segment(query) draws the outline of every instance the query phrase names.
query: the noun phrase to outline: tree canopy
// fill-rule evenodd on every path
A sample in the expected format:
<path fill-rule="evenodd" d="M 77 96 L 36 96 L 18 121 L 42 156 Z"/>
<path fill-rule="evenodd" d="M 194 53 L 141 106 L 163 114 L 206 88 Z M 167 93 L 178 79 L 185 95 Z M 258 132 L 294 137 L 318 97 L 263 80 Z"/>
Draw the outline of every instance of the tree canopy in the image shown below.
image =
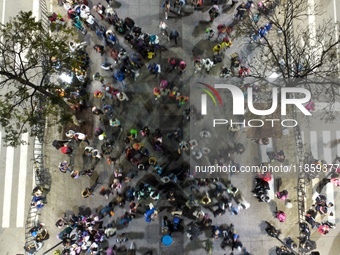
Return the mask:
<path fill-rule="evenodd" d="M 249 18 L 239 21 L 235 24 L 236 36 L 240 37 L 257 35 L 262 28 L 268 24 L 271 28 L 260 40 L 247 44 L 251 52 L 245 63 L 251 70 L 251 76 L 258 80 L 269 82 L 268 77 L 275 73 L 276 78 L 280 78 L 280 86 L 297 86 L 306 87 L 312 92 L 312 98 L 316 98 L 320 101 L 325 102 L 330 102 L 324 112 L 329 114 L 334 106 L 335 101 L 339 99 L 339 63 L 340 27 L 338 23 L 331 19 L 321 11 L 321 6 L 311 4 L 307 1 L 303 0 L 283 0 L 276 6 L 274 0 L 269 8 L 255 8 L 250 11 Z M 276 79 L 273 85 L 279 85 Z"/>
<path fill-rule="evenodd" d="M 24 12 L 20 11 L 18 15 L 10 20 L 5 24 L 0 25 L 1 38 L 0 43 L 1 62 L 0 67 L 0 86 L 1 90 L 0 101 L 0 122 L 6 133 L 4 140 L 7 145 L 16 146 L 22 143 L 21 139 L 21 134 L 25 132 L 30 132 L 33 136 L 40 130 L 30 128 L 42 124 L 44 118 L 49 114 L 54 114 L 61 120 L 68 116 L 72 116 L 72 110 L 59 92 L 63 89 L 62 84 L 52 77 L 60 72 L 56 67 L 56 62 L 64 70 L 72 70 L 79 65 L 79 59 L 69 53 L 67 42 L 72 30 L 65 27 L 56 32 L 50 33 L 44 29 L 41 21 L 36 21 L 31 12 Z"/>

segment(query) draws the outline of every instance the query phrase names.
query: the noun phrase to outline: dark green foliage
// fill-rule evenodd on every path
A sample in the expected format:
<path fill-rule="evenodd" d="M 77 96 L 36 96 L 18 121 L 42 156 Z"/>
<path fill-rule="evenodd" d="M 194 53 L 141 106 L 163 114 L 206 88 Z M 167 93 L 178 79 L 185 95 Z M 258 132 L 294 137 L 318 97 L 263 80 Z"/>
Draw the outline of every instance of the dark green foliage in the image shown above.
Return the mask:
<path fill-rule="evenodd" d="M 0 35 L 2 39 L 0 42 L 0 52 L 1 56 L 0 75 L 1 75 L 0 84 L 1 93 L 0 98 L 0 123 L 7 133 L 4 139 L 6 145 L 16 146 L 22 143 L 20 139 L 22 133 L 29 132 L 36 134 L 38 126 L 44 123 L 44 119 L 51 114 L 57 116 L 58 119 L 70 119 L 62 117 L 65 113 L 68 117 L 72 112 L 69 106 L 59 94 L 57 91 L 62 88 L 60 83 L 56 80 L 57 73 L 51 60 L 52 56 L 56 58 L 64 70 L 71 70 L 78 65 L 77 58 L 72 57 L 68 52 L 69 51 L 67 41 L 73 33 L 67 27 L 63 27 L 56 32 L 52 33 L 45 31 L 40 21 L 36 21 L 31 12 L 19 12 L 18 15 L 5 24 L 0 25 Z"/>

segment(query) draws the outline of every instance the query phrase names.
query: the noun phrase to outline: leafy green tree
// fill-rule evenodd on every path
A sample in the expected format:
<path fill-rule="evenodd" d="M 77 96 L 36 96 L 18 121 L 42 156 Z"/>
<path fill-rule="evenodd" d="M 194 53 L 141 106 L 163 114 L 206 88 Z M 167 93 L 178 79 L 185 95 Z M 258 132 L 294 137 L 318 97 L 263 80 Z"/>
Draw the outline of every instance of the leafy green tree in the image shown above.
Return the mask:
<path fill-rule="evenodd" d="M 36 21 L 31 12 L 20 12 L 17 16 L 13 18 L 5 24 L 0 24 L 0 52 L 1 56 L 0 73 L 0 86 L 1 90 L 0 101 L 0 123 L 6 132 L 4 139 L 6 145 L 16 146 L 22 143 L 20 138 L 22 133 L 29 132 L 33 135 L 41 132 L 35 128 L 31 131 L 31 127 L 36 127 L 42 124 L 46 116 L 50 114 L 57 116 L 58 120 L 70 120 L 73 112 L 69 105 L 59 93 L 63 87 L 57 80 L 58 71 L 55 66 L 57 62 L 63 70 L 72 70 L 79 65 L 79 59 L 69 53 L 67 42 L 73 31 L 65 26 L 56 32 L 50 33 L 44 29 L 41 21 Z"/>

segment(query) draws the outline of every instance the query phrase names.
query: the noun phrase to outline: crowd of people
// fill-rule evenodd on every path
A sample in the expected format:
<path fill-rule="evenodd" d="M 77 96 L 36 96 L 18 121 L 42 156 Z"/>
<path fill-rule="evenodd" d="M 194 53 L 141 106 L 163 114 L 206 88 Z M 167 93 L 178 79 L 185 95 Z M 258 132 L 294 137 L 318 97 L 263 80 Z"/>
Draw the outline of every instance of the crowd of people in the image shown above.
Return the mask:
<path fill-rule="evenodd" d="M 160 213 L 167 215 L 162 218 L 162 231 L 164 235 L 179 231 L 184 231 L 184 225 L 190 224 L 185 230 L 190 241 L 196 239 L 207 229 L 211 230 L 211 240 L 215 242 L 218 240 L 222 248 L 230 247 L 231 251 L 238 250 L 248 254 L 232 224 L 214 225 L 212 218 L 224 217 L 227 213 L 234 216 L 249 208 L 249 204 L 244 198 L 241 191 L 230 182 L 220 178 L 212 179 L 195 178 L 190 174 L 189 166 L 183 163 L 178 171 L 170 171 L 157 155 L 161 153 L 172 162 L 179 161 L 182 155 L 190 151 L 196 159 L 200 159 L 206 151 L 194 150 L 195 144 L 189 140 L 183 129 L 190 123 L 183 121 L 181 126 L 171 132 L 164 133 L 161 127 L 149 127 L 147 123 L 139 124 L 129 128 L 124 123 L 124 114 L 118 111 L 119 106 L 124 106 L 135 99 L 131 86 L 138 81 L 142 69 L 147 65 L 147 72 L 154 77 L 159 85 L 150 90 L 156 102 L 166 99 L 176 103 L 179 110 L 183 112 L 183 120 L 190 120 L 194 110 L 189 104 L 189 97 L 179 87 L 167 80 L 165 74 L 175 72 L 180 76 L 186 72 L 188 60 L 175 57 L 169 57 L 166 64 L 157 63 L 155 56 L 162 50 L 159 37 L 164 36 L 178 47 L 180 35 L 178 31 L 166 25 L 171 9 L 180 14 L 184 5 L 189 3 L 183 0 L 165 1 L 162 6 L 165 20 L 159 23 L 160 36 L 143 31 L 130 17 L 120 18 L 109 2 L 107 7 L 100 3 L 90 9 L 86 0 L 64 0 L 64 6 L 69 20 L 78 29 L 79 22 L 83 23 L 99 43 L 93 44 L 93 50 L 101 56 L 109 56 L 110 60 L 101 64 L 100 68 L 91 66 L 92 77 L 89 73 L 90 59 L 86 51 L 87 43 L 74 40 L 69 41 L 70 53 L 84 60 L 82 65 L 72 71 L 79 84 L 75 91 L 71 92 L 71 84 L 59 92 L 76 112 L 90 107 L 97 126 L 93 129 L 94 142 L 88 139 L 89 134 L 80 132 L 82 122 L 78 124 L 79 130 L 67 130 L 64 140 L 56 140 L 51 144 L 68 157 L 57 166 L 61 173 L 69 173 L 72 179 L 92 177 L 99 162 L 109 166 L 113 169 L 113 181 L 106 186 L 101 187 L 99 193 L 106 205 L 101 208 L 94 208 L 96 212 L 91 214 L 75 212 L 68 217 L 63 217 L 57 220 L 56 227 L 64 229 L 57 235 L 63 242 L 63 248 L 58 254 L 79 254 L 83 251 L 92 254 L 99 254 L 105 249 L 108 255 L 124 249 L 124 245 L 128 240 L 129 233 L 123 229 L 140 216 L 144 216 L 145 222 L 149 223 L 158 219 Z M 194 74 L 204 71 L 208 74 L 217 65 L 222 62 L 227 51 L 233 44 L 231 37 L 234 27 L 243 19 L 247 18 L 251 8 L 255 8 L 253 0 L 238 4 L 235 13 L 235 20 L 232 25 L 218 24 L 214 29 L 213 24 L 214 19 L 219 16 L 220 8 L 214 0 L 209 11 L 210 27 L 202 30 L 207 40 L 216 42 L 211 51 L 210 56 L 204 57 L 195 56 L 193 63 Z M 238 54 L 234 52 L 231 56 L 231 66 L 223 66 L 220 76 L 226 78 L 233 75 L 243 78 L 250 74 L 250 70 L 242 61 Z M 272 176 L 258 174 L 253 192 L 260 202 L 270 202 L 268 191 Z M 216 164 L 236 163 L 229 160 L 232 153 L 242 154 L 246 148 L 238 142 L 227 154 L 216 158 Z M 313 211 L 306 214 L 306 221 L 323 234 L 327 234 L 331 224 L 327 222 L 315 223 Z M 271 29 L 271 23 L 266 23 L 251 35 L 251 42 L 260 42 Z M 83 199 L 89 199 L 97 195 L 96 188 L 100 184 L 97 177 L 95 184 L 79 192 Z M 329 213 L 330 204 L 322 196 L 315 204 L 315 210 L 322 215 Z M 91 164 L 81 169 L 74 168 L 73 158 L 78 156 L 79 147 L 82 157 L 89 160 Z M 268 1 L 262 1 L 257 4 L 258 19 L 261 14 L 271 11 L 275 6 Z M 37 189 L 32 201 L 38 208 L 44 207 L 43 200 Z M 267 155 L 273 160 L 281 161 L 285 159 L 283 151 Z M 167 214 L 159 205 L 159 201 L 168 202 L 173 210 Z M 288 199 L 288 190 L 283 190 L 276 193 L 277 199 L 284 200 Z M 281 223 L 287 219 L 284 211 L 277 211 L 275 216 Z M 112 247 L 105 247 L 102 241 L 116 238 L 116 244 Z M 114 155 L 113 150 L 119 144 L 124 144 L 121 155 Z M 151 172 L 154 179 L 141 181 L 140 176 Z M 261 138 L 254 141 L 260 145 L 268 145 L 268 138 Z M 210 133 L 203 129 L 200 135 L 202 139 L 210 138 Z M 192 0 L 191 4 L 197 9 L 201 6 L 203 1 Z M 57 59 L 51 59 L 55 64 L 56 70 L 63 70 Z M 101 75 L 101 69 L 110 74 L 112 81 Z M 188 189 L 190 193 L 187 197 L 182 190 Z M 125 209 L 125 213 L 118 215 L 119 209 Z M 97 87 L 89 89 L 89 83 Z M 297 248 L 291 241 L 292 249 Z M 239 132 L 237 128 L 229 132 Z M 96 15 L 103 21 L 98 22 Z M 238 1 L 232 0 L 232 6 Z M 124 48 L 124 44 L 132 49 Z M 59 15 L 53 15 L 57 20 Z"/>

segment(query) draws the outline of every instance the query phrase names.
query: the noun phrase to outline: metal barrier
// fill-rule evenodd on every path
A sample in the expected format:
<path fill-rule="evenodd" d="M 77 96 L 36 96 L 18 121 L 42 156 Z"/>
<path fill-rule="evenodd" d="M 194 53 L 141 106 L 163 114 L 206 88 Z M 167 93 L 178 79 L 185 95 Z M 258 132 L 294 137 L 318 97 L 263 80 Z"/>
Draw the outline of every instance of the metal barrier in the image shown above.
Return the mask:
<path fill-rule="evenodd" d="M 43 116 L 38 116 L 39 121 L 35 127 L 35 132 L 33 132 L 36 136 L 34 141 L 33 166 L 33 172 L 36 186 L 41 186 L 45 188 L 49 189 L 50 181 L 47 175 L 47 170 L 44 166 L 43 153 L 43 145 L 44 131 L 46 122 Z M 35 238 L 31 235 L 30 231 L 33 227 L 37 225 L 38 221 L 38 209 L 30 205 L 26 222 L 25 227 L 25 246 L 27 246 L 35 243 Z M 43 36 L 49 33 L 49 26 L 48 13 L 47 9 L 46 0 L 40 0 L 39 3 L 40 7 L 41 15 L 40 19 L 42 23 L 43 29 L 41 36 Z M 38 104 L 37 108 L 39 109 L 44 106 L 44 101 L 42 97 L 37 100 Z M 49 82 L 47 77 L 47 79 L 45 79 L 45 83 Z"/>
<path fill-rule="evenodd" d="M 34 141 L 33 164 L 33 171 L 35 182 L 35 186 L 40 186 L 44 188 L 45 190 L 49 190 L 49 183 L 50 185 L 49 179 L 46 175 L 47 173 L 45 167 L 44 169 L 43 152 L 43 143 L 36 137 Z M 25 226 L 25 246 L 27 246 L 31 245 L 35 243 L 35 238 L 31 235 L 30 230 L 38 224 L 38 216 L 39 218 L 38 209 L 35 207 L 30 205 L 28 214 Z M 44 131 L 43 129 L 42 132 Z"/>
<path fill-rule="evenodd" d="M 298 211 L 298 215 L 299 223 L 305 222 L 306 201 L 307 196 L 306 192 L 307 186 L 307 177 L 305 172 L 299 170 L 297 188 Z M 304 146 L 303 141 L 301 135 L 300 128 L 298 125 L 294 128 L 294 132 L 297 152 L 297 162 L 300 166 L 305 164 L 305 157 Z M 301 224 L 299 224 L 299 234 L 301 238 L 300 240 L 303 240 L 303 232 L 301 228 Z M 293 118 L 295 119 L 297 118 L 296 111 L 293 111 Z M 305 254 L 305 253 L 299 250 L 299 254 Z"/>

